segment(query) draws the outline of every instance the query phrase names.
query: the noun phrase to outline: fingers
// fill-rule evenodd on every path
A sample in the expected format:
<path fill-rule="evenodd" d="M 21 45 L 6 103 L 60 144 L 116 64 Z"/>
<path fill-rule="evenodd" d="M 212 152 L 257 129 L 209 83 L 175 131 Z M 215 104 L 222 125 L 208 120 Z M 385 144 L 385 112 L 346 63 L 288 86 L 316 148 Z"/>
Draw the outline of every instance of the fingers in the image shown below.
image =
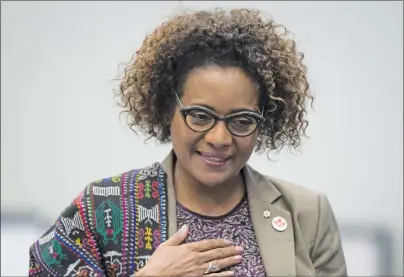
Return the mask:
<path fill-rule="evenodd" d="M 188 236 L 189 230 L 187 225 L 183 225 L 175 234 L 166 241 L 160 245 L 173 246 L 177 246 L 181 244 L 186 238 Z"/>
<path fill-rule="evenodd" d="M 243 253 L 243 248 L 239 246 L 231 246 L 229 247 L 217 248 L 200 253 L 203 261 L 206 262 L 214 260 L 217 260 L 233 256 L 239 255 Z"/>
<path fill-rule="evenodd" d="M 218 269 L 214 271 L 216 272 L 219 271 L 222 269 L 232 266 L 241 262 L 242 261 L 242 257 L 241 255 L 237 255 L 237 256 L 228 257 L 223 259 L 216 260 L 211 262 L 211 264 L 215 266 Z M 203 265 L 203 268 L 206 270 L 209 266 L 209 262 Z M 218 274 L 220 273 L 216 273 L 214 274 Z"/>
<path fill-rule="evenodd" d="M 229 277 L 234 276 L 234 272 L 230 271 L 223 271 L 225 272 L 212 273 L 204 275 L 204 276 L 215 277 Z"/>
<path fill-rule="evenodd" d="M 207 251 L 212 249 L 226 247 L 232 245 L 232 242 L 224 239 L 207 239 L 209 240 L 205 240 L 191 243 L 187 244 L 190 250 L 194 251 L 201 252 Z"/>
<path fill-rule="evenodd" d="M 238 256 L 233 256 L 218 260 L 212 263 L 216 265 L 221 269 L 229 267 L 239 263 L 242 261 L 242 256 L 240 255 L 236 255 Z"/>

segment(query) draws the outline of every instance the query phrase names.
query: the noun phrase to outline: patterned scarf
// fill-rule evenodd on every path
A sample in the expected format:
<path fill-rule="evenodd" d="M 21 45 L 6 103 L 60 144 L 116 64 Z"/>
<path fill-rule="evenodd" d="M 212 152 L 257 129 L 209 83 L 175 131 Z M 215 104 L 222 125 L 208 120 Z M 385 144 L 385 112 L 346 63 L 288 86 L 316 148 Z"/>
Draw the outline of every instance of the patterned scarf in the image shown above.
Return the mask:
<path fill-rule="evenodd" d="M 91 183 L 85 189 L 59 217 L 47 232 L 30 247 L 30 265 L 29 276 L 112 276 L 130 276 L 144 266 L 150 256 L 160 244 L 166 240 L 168 231 L 166 175 L 159 163 L 155 163 L 151 166 L 143 169 L 130 171 L 114 177 L 104 179 Z"/>

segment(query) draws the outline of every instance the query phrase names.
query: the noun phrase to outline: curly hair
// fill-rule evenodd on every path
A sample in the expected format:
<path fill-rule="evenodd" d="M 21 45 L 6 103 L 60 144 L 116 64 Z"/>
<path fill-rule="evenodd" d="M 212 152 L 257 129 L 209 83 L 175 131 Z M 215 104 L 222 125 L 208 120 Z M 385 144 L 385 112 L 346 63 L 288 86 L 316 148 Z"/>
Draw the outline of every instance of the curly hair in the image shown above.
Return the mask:
<path fill-rule="evenodd" d="M 170 121 L 175 105 L 175 91 L 181 96 L 186 78 L 193 69 L 210 65 L 239 67 L 245 71 L 258 86 L 260 94 L 260 105 L 265 107 L 264 115 L 268 120 L 259 128 L 255 151 L 280 150 L 286 145 L 297 149 L 301 142 L 301 136 L 305 135 L 308 122 L 305 118 L 307 113 L 305 100 L 313 100 L 306 75 L 307 69 L 303 62 L 304 55 L 296 50 L 296 45 L 293 39 L 289 37 L 290 33 L 283 25 L 278 25 L 271 19 L 266 18 L 260 11 L 251 9 L 235 9 L 228 11 L 220 9 L 209 11 L 201 11 L 173 16 L 145 38 L 141 47 L 133 56 L 126 69 L 117 91 L 118 104 L 127 115 L 129 126 L 134 132 L 136 128 L 145 134 L 156 138 L 163 143 L 171 141 L 170 130 Z"/>

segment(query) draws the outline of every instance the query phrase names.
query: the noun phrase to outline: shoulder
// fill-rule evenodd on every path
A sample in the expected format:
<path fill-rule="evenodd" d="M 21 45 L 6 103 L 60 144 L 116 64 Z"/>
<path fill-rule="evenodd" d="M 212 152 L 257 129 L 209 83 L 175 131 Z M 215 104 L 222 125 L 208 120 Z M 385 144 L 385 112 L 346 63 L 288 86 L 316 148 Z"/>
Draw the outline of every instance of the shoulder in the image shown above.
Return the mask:
<path fill-rule="evenodd" d="M 156 163 L 142 168 L 128 170 L 121 173 L 90 182 L 83 189 L 73 201 L 72 206 L 76 207 L 80 212 L 88 221 L 89 226 L 92 230 L 96 229 L 94 218 L 101 217 L 101 214 L 105 213 L 109 210 L 114 211 L 128 217 L 134 208 L 133 204 L 136 199 L 145 198 L 156 194 L 156 190 L 160 189 L 159 184 L 165 183 L 158 180 L 164 178 L 164 171 L 162 171 L 160 163 Z"/>
<path fill-rule="evenodd" d="M 122 196 L 128 193 L 132 189 L 133 189 L 137 182 L 142 181 L 149 178 L 158 178 L 162 173 L 160 166 L 160 164 L 156 162 L 151 165 L 141 168 L 125 171 L 119 174 L 103 178 L 92 182 L 88 184 L 85 188 L 84 195 L 100 196 L 108 198 L 115 196 Z"/>
<path fill-rule="evenodd" d="M 260 174 L 264 181 L 262 186 L 260 186 L 260 190 L 276 191 L 277 198 L 273 201 L 270 201 L 273 205 L 290 213 L 294 224 L 295 231 L 302 234 L 308 246 L 313 246 L 316 237 L 320 228 L 329 228 L 329 226 L 335 226 L 335 219 L 328 198 L 324 193 L 312 190 L 300 185 L 280 179 Z"/>
<path fill-rule="evenodd" d="M 280 192 L 280 196 L 273 204 L 286 210 L 292 215 L 294 233 L 302 235 L 295 241 L 304 247 L 299 247 L 297 251 L 304 249 L 305 254 L 308 251 L 313 264 L 316 269 L 316 276 L 347 276 L 347 272 L 345 260 L 338 223 L 328 198 L 324 193 L 314 191 L 301 186 L 286 181 L 271 177 L 264 177 L 267 181 L 267 185 L 275 187 Z"/>
<path fill-rule="evenodd" d="M 299 221 L 305 221 L 304 225 L 317 225 L 319 218 L 323 213 L 332 211 L 328 198 L 325 193 L 313 190 L 305 187 L 301 185 L 273 177 L 265 176 L 268 186 L 273 186 L 280 192 L 280 196 L 275 205 L 278 205 L 296 215 Z"/>
<path fill-rule="evenodd" d="M 318 192 L 297 184 L 278 178 L 266 175 L 259 172 L 249 166 L 245 172 L 247 173 L 247 178 L 254 188 L 252 190 L 255 197 L 265 201 L 273 203 L 275 205 L 281 205 L 288 209 L 293 207 L 293 210 L 316 210 L 318 207 L 317 203 L 322 194 Z"/>
<path fill-rule="evenodd" d="M 304 207 L 309 208 L 317 209 L 317 202 L 322 193 L 318 192 L 319 191 L 312 190 L 301 185 L 277 178 L 268 176 L 265 176 L 266 180 L 267 180 L 268 184 L 273 186 L 281 193 L 281 197 L 283 198 L 291 204 L 304 208 Z"/>
<path fill-rule="evenodd" d="M 289 207 L 290 212 L 298 214 L 299 218 L 309 223 L 318 223 L 321 217 L 325 217 L 334 216 L 333 211 L 328 196 L 323 192 L 312 190 L 300 185 L 283 180 L 271 177 L 266 177 L 269 184 L 275 186 L 277 190 L 281 193 L 280 205 L 284 206 L 285 208 Z"/>

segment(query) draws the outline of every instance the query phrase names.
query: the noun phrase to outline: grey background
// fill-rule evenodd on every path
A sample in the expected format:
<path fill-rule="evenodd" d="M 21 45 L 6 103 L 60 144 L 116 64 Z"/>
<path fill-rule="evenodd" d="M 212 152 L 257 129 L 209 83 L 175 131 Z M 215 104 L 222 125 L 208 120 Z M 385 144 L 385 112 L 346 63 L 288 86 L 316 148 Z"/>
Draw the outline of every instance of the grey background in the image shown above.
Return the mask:
<path fill-rule="evenodd" d="M 140 45 L 146 33 L 151 31 L 172 13 L 185 8 L 242 7 L 259 8 L 272 15 L 277 22 L 285 25 L 294 33 L 299 48 L 305 52 L 312 89 L 316 95 L 315 110 L 310 113 L 309 139 L 303 145 L 302 153 L 291 154 L 285 151 L 271 157 L 276 161 L 270 161 L 264 156 L 253 155 L 249 163 L 263 173 L 299 184 L 328 195 L 342 230 L 351 275 L 387 274 L 403 275 L 402 251 L 403 211 L 402 168 L 403 54 L 403 3 L 398 2 L 203 2 L 166 1 L 162 2 L 1 2 L 1 197 L 2 221 L 8 226 L 1 238 L 18 234 L 21 238 L 18 248 L 15 243 L 2 245 L 2 275 L 17 274 L 28 267 L 26 238 L 39 236 L 55 218 L 89 182 L 163 159 L 170 149 L 169 145 L 144 144 L 144 137 L 135 135 L 126 128 L 124 118 L 119 119 L 119 109 L 114 106 L 112 89 L 117 86 L 118 63 L 127 61 Z M 13 256 L 19 257 L 19 270 L 9 261 Z"/>

